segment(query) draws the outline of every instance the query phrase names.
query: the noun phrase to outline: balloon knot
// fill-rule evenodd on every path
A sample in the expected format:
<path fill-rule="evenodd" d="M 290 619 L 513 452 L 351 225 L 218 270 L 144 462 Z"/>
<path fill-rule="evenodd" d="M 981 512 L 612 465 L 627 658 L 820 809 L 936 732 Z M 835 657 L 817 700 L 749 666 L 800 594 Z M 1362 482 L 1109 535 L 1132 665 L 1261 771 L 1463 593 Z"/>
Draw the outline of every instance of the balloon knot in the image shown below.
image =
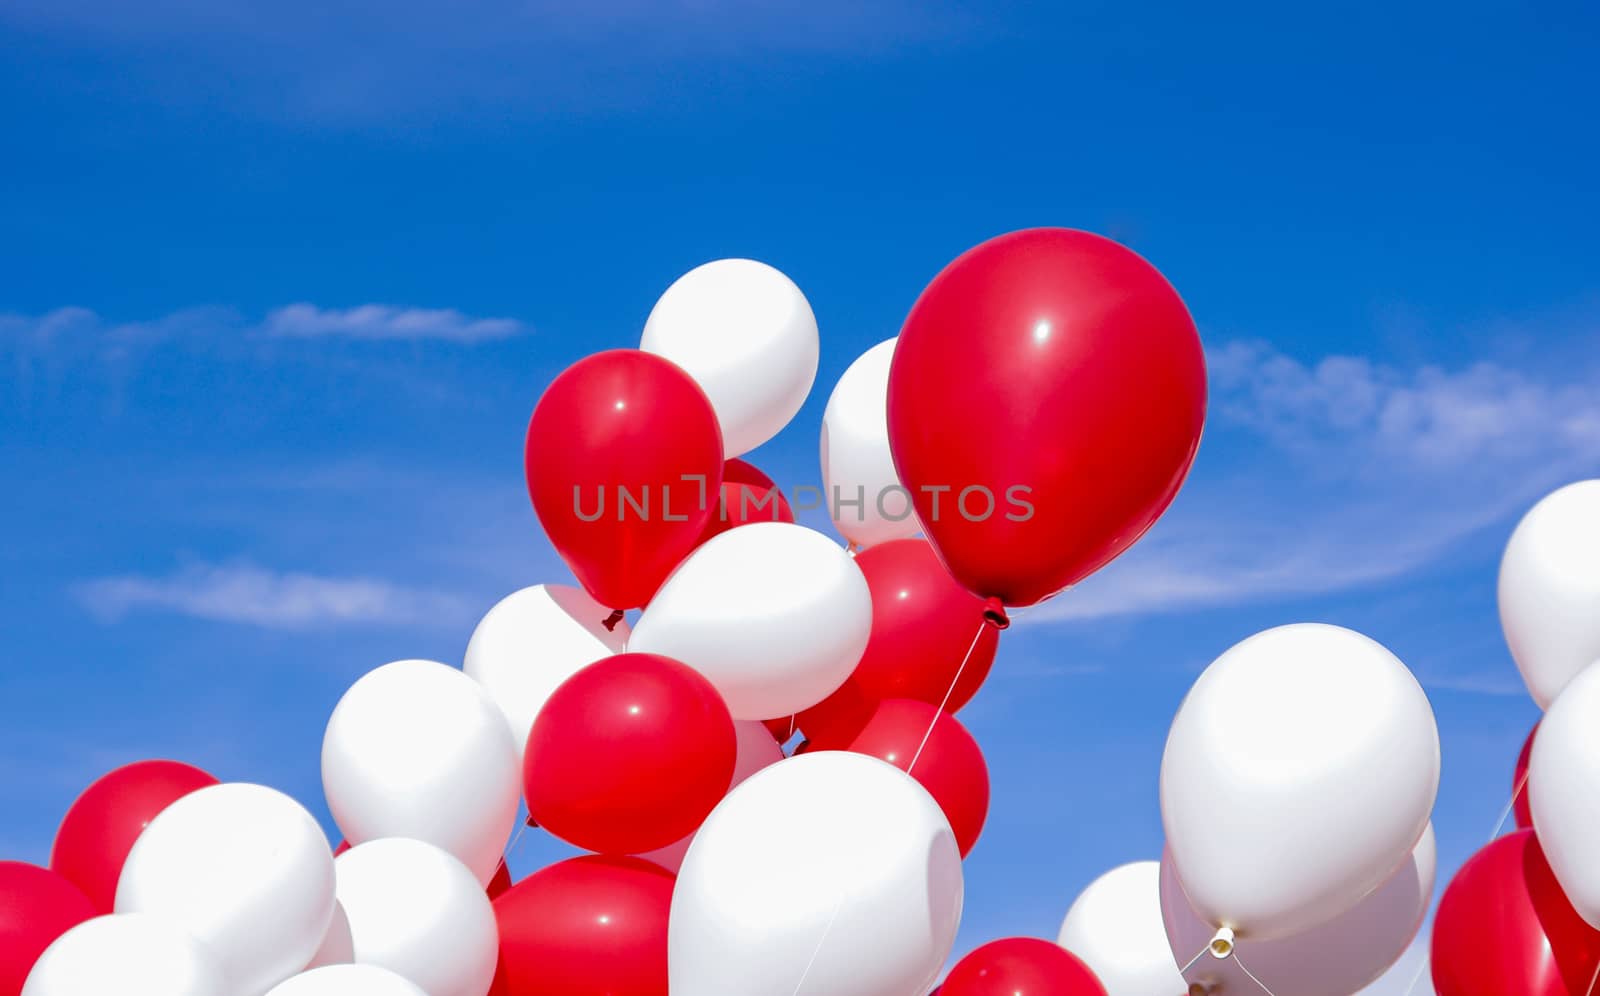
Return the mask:
<path fill-rule="evenodd" d="M 603 621 L 603 625 L 607 631 L 614 631 L 616 625 L 624 619 L 624 610 L 616 609 Z"/>
<path fill-rule="evenodd" d="M 991 596 L 986 601 L 984 613 L 984 619 L 998 630 L 1003 630 L 1009 627 L 1010 619 L 1000 598 Z"/>
<path fill-rule="evenodd" d="M 525 825 L 529 828 L 533 828 L 537 829 L 539 826 L 534 817 L 530 814 L 525 821 Z"/>

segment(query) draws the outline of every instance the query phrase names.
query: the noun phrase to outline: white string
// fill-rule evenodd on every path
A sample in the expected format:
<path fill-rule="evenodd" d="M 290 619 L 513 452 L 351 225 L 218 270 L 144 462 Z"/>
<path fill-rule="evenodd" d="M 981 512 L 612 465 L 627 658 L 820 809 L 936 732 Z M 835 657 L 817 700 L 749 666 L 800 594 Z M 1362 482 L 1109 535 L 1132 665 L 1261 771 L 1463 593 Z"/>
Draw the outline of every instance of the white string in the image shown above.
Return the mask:
<path fill-rule="evenodd" d="M 1514 810 L 1516 802 L 1524 790 L 1529 774 L 1525 771 L 1515 784 L 1510 799 L 1503 808 L 1485 846 L 1499 838 L 1508 819 Z M 1426 954 L 1421 959 L 1410 983 L 1404 991 L 1402 996 L 1411 996 L 1430 966 L 1430 956 Z M 1585 996 L 1592 996 L 1596 980 L 1591 980 L 1589 993 Z M 1596 979 L 1600 979 L 1600 965 L 1597 965 Z"/>
<path fill-rule="evenodd" d="M 1209 941 L 1202 949 L 1181 968 L 1179 974 L 1184 975 L 1206 954 L 1210 947 Z"/>
<path fill-rule="evenodd" d="M 835 905 L 825 928 L 812 953 L 793 992 L 792 996 L 798 996 L 810 971 L 814 965 L 827 938 L 831 931 L 844 903 L 844 896 L 842 893 Z"/>
<path fill-rule="evenodd" d="M 908 775 L 912 772 L 938 721 L 944 714 L 945 709 L 979 641 L 990 623 L 986 619 L 980 623 L 980 627 L 955 674 L 931 722 L 906 770 Z"/>
<path fill-rule="evenodd" d="M 1597 964 L 1596 971 L 1592 978 L 1585 996 L 1592 996 L 1597 982 L 1600 982 L 1600 964 Z"/>
<path fill-rule="evenodd" d="M 1236 950 L 1231 956 L 1241 971 L 1265 993 L 1269 996 L 1275 996 L 1269 988 L 1251 972 L 1239 958 Z"/>

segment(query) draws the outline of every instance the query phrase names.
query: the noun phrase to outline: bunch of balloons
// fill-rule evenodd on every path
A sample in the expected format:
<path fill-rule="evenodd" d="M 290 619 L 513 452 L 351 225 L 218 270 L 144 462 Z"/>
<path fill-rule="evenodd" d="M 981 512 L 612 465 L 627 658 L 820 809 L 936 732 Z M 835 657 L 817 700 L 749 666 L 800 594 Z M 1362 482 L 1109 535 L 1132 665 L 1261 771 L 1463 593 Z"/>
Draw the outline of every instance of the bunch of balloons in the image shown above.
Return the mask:
<path fill-rule="evenodd" d="M 1010 612 L 1052 598 L 1127 550 L 1171 503 L 1195 458 L 1206 407 L 1203 349 L 1186 307 L 1158 271 L 1122 245 L 1080 231 L 1035 228 L 985 242 L 946 266 L 916 301 L 899 336 L 871 349 L 842 376 L 822 419 L 822 499 L 844 543 L 799 524 L 784 490 L 740 456 L 777 434 L 801 408 L 815 380 L 820 344 L 810 304 L 784 273 L 748 259 L 709 262 L 674 282 L 646 320 L 638 349 L 612 349 L 579 360 L 548 385 L 528 423 L 524 466 L 534 512 L 578 584 L 539 584 L 507 595 L 475 627 L 459 668 L 427 660 L 398 660 L 364 675 L 335 706 L 322 744 L 322 787 L 344 841 L 335 850 L 303 806 L 267 786 L 224 782 L 175 762 L 144 762 L 110 772 L 81 796 L 63 821 L 49 869 L 0 864 L 0 996 L 334 996 L 797 996 L 924 996 L 950 956 L 963 905 L 962 859 L 979 839 L 988 810 L 988 772 L 980 746 L 955 716 L 988 676 Z M 1167 781 L 1174 864 L 1194 905 L 1184 915 L 1282 937 L 1356 904 L 1421 845 L 1438 757 L 1425 701 L 1383 649 L 1352 634 L 1301 628 L 1236 648 L 1201 681 L 1174 730 Z M 943 982 L 943 996 L 1092 996 L 1107 991 L 1086 962 L 1044 939 L 1010 938 L 974 950 Z M 1273 773 L 1248 761 L 1270 749 L 1308 767 L 1307 785 L 1275 804 L 1326 851 L 1306 869 L 1282 855 L 1257 868 L 1265 825 L 1216 817 L 1256 806 Z M 525 821 L 588 853 L 512 882 L 503 856 Z M 1357 812 L 1344 807 L 1356 770 L 1376 763 L 1391 786 Z M 1333 758 L 1314 749 L 1339 720 L 1362 747 Z M 1249 704 L 1272 694 L 1304 708 L 1293 722 Z M 1380 712 L 1351 715 L 1356 696 L 1381 696 Z"/>

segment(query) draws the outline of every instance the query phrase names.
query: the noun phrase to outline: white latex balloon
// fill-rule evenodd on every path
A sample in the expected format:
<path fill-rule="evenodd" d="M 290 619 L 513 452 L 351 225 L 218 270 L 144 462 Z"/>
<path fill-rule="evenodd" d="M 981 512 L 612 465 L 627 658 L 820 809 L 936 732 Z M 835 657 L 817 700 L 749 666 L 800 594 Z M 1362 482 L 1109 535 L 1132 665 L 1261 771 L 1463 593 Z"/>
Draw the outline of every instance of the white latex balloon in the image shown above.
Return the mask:
<path fill-rule="evenodd" d="M 730 786 L 730 791 L 758 771 L 785 758 L 783 751 L 765 725 L 758 721 L 736 721 L 734 725 L 736 734 L 736 766 Z M 670 871 L 677 873 L 694 837 L 693 832 L 676 843 L 639 856 L 656 863 Z"/>
<path fill-rule="evenodd" d="M 1430 823 L 1410 857 L 1391 878 L 1344 913 L 1300 933 L 1276 939 L 1240 939 L 1231 958 L 1217 960 L 1208 953 L 1195 962 L 1178 988 L 1164 992 L 1182 994 L 1189 983 L 1200 983 L 1209 996 L 1259 996 L 1263 989 L 1242 970 L 1247 968 L 1270 992 L 1298 996 L 1349 996 L 1381 977 L 1405 952 L 1415 938 L 1431 901 L 1436 869 L 1435 837 Z M 1172 955 L 1186 963 L 1208 947 L 1215 929 L 1198 915 L 1189 904 L 1170 860 L 1160 870 L 1160 906 Z M 1117 996 L 1117 990 L 1108 986 L 1109 996 Z"/>
<path fill-rule="evenodd" d="M 1060 929 L 1058 943 L 1085 962 L 1104 986 L 1107 996 L 1183 996 L 1188 990 L 1170 946 L 1161 916 L 1161 862 L 1143 861 L 1116 867 L 1091 883 L 1071 906 Z"/>
<path fill-rule="evenodd" d="M 863 548 L 893 539 L 915 536 L 921 529 L 911 505 L 910 496 L 899 481 L 889 447 L 887 423 L 887 379 L 896 339 L 890 339 L 873 347 L 855 361 L 838 381 L 824 412 L 820 445 L 825 501 L 836 529 L 847 539 Z"/>
<path fill-rule="evenodd" d="M 1437 729 L 1426 695 L 1406 667 L 1379 643 L 1351 630 L 1324 624 L 1297 624 L 1260 632 L 1222 654 L 1198 679 L 1177 714 L 1166 745 L 1160 778 L 1163 819 L 1173 861 L 1195 908 L 1210 923 L 1256 939 L 1294 934 L 1347 910 L 1396 870 L 1422 836 L 1437 792 L 1440 759 Z"/>
<path fill-rule="evenodd" d="M 463 671 L 484 687 L 509 722 L 520 768 L 529 732 L 538 713 L 554 689 L 588 663 L 623 652 L 631 628 L 621 619 L 611 631 L 602 624 L 611 613 L 578 587 L 552 584 L 524 588 L 504 598 L 485 615 L 472 634 L 464 656 Z"/>
<path fill-rule="evenodd" d="M 383 967 L 410 980 L 431 996 L 484 996 L 493 980 L 498 956 L 498 934 L 492 906 L 482 886 L 458 859 L 436 846 L 415 840 L 388 838 L 357 845 L 336 860 L 339 900 L 348 914 L 356 963 Z"/>
<path fill-rule="evenodd" d="M 1508 645 L 1533 699 L 1543 708 L 1549 708 L 1564 686 L 1589 664 L 1600 659 L 1600 482 L 1599 478 L 1568 485 L 1545 497 L 1521 520 L 1508 543 L 1500 570 L 1498 592 L 1500 617 Z"/>
<path fill-rule="evenodd" d="M 138 913 L 98 917 L 76 926 L 57 939 L 38 959 L 21 990 L 21 996 L 228 996 L 237 996 L 237 991 L 229 987 L 216 960 L 197 940 L 165 918 Z"/>
<path fill-rule="evenodd" d="M 877 759 L 848 752 L 814 752 L 787 759 L 756 773 L 726 797 L 699 830 L 678 874 L 669 921 L 670 991 L 701 996 L 878 996 L 927 992 L 949 954 L 959 924 L 963 893 L 960 851 L 940 808 L 921 786 L 899 769 Z"/>
<path fill-rule="evenodd" d="M 345 693 L 328 722 L 322 753 L 323 785 L 330 809 L 343 834 L 352 845 L 384 837 L 407 837 L 435 844 L 460 858 L 485 886 L 492 878 L 514 825 L 521 791 L 518 753 L 504 715 L 480 685 L 461 672 L 434 661 L 408 660 L 388 664 L 365 675 Z"/>
<path fill-rule="evenodd" d="M 771 266 L 748 259 L 723 259 L 698 266 L 672 284 L 655 305 L 643 330 L 640 349 L 668 358 L 688 372 L 704 390 L 719 418 L 727 457 L 740 456 L 776 435 L 801 408 L 816 376 L 819 352 L 817 321 L 802 292 L 788 277 Z"/>
<path fill-rule="evenodd" d="M 306 972 L 287 981 L 270 991 L 266 996 L 431 996 L 404 977 L 377 966 L 367 965 L 341 964 Z"/>
<path fill-rule="evenodd" d="M 160 813 L 139 836 L 124 865 L 116 896 L 116 912 L 157 914 L 190 933 L 215 957 L 233 992 L 253 996 L 300 971 L 314 955 L 325 936 L 334 908 L 334 870 L 328 842 L 316 820 L 296 801 L 273 789 L 253 784 L 227 783 L 200 789 L 176 801 Z"/>
<path fill-rule="evenodd" d="M 1592 926 L 1600 925 L 1600 838 L 1595 829 L 1600 826 L 1600 661 L 1569 682 L 1547 711 L 1535 738 L 1528 771 L 1528 789 L 1535 831 L 1558 882 L 1580 915 Z"/>
<path fill-rule="evenodd" d="M 795 524 L 762 522 L 745 525 L 714 537 L 691 554 L 666 581 L 635 626 L 627 650 L 660 654 L 694 667 L 718 689 L 735 719 L 758 719 L 791 715 L 816 704 L 837 689 L 856 668 L 871 631 L 871 592 L 853 558 L 823 534 Z"/>
<path fill-rule="evenodd" d="M 306 966 L 307 970 L 325 966 L 351 964 L 354 960 L 354 950 L 348 917 L 341 903 L 336 901 L 333 914 L 323 940 L 317 952 Z"/>

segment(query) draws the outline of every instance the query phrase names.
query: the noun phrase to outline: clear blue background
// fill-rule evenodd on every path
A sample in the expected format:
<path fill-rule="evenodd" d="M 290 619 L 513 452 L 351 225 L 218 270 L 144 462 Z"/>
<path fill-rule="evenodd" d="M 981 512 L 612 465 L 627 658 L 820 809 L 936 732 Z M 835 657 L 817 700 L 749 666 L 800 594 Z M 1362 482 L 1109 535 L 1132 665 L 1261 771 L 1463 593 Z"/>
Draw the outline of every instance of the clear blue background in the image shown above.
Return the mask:
<path fill-rule="evenodd" d="M 1444 873 L 1482 844 L 1506 800 L 1513 757 L 1536 716 L 1502 644 L 1493 603 L 1497 557 L 1517 516 L 1552 486 L 1600 473 L 1595 67 L 1600 21 L 1592 4 L 1234 5 L 807 3 L 309 3 L 0 0 L 0 842 L 3 856 L 44 861 L 56 821 L 86 782 L 116 763 L 163 754 L 287 789 L 324 816 L 317 757 L 327 713 L 357 675 L 396 657 L 458 661 L 477 615 L 516 586 L 566 578 L 526 504 L 520 442 L 533 401 L 555 372 L 584 353 L 634 344 L 652 302 L 677 274 L 712 257 L 750 255 L 786 270 L 810 296 L 824 337 L 817 387 L 792 426 L 751 458 L 785 484 L 815 484 L 818 422 L 833 382 L 859 352 L 893 334 L 921 286 L 957 252 L 995 233 L 1040 223 L 1085 227 L 1125 241 L 1161 267 L 1191 304 L 1213 361 L 1213 412 L 1194 475 L 1167 519 L 1125 560 L 1007 633 L 992 680 L 963 716 L 988 753 L 995 796 L 986 835 L 969 861 L 961 951 L 997 935 L 1053 933 L 1078 890 L 1110 866 L 1160 854 L 1157 772 L 1167 723 L 1197 671 L 1238 639 L 1277 623 L 1319 619 L 1356 627 L 1387 644 L 1419 674 L 1439 716 L 1445 767 L 1436 816 Z M 515 859 L 526 870 L 561 852 L 528 833 Z"/>

